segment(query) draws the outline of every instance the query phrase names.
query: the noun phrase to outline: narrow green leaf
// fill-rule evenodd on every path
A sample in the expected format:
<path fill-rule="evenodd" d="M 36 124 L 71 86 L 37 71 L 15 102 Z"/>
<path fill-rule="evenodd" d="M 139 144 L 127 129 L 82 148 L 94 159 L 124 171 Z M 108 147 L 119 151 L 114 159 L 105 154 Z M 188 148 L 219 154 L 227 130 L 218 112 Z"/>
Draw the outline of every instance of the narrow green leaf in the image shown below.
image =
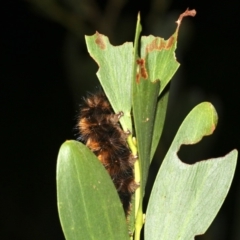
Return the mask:
<path fill-rule="evenodd" d="M 129 239 L 126 221 L 121 203 L 115 188 L 107 172 L 95 155 L 84 145 L 75 141 L 67 141 L 61 146 L 58 157 L 57 168 L 57 185 L 58 207 L 61 223 L 66 240 L 93 239 L 100 240 L 113 239 L 117 239 L 121 240 L 125 239 Z"/>
<path fill-rule="evenodd" d="M 86 36 L 86 41 L 88 50 L 93 59 L 96 61 L 99 66 L 99 71 L 98 69 L 97 75 L 106 94 L 115 112 L 123 111 L 124 115 L 120 120 L 122 126 L 125 131 L 129 130 L 132 131 L 131 113 L 132 91 L 132 84 L 133 62 L 133 44 L 129 42 L 124 44 L 120 46 L 112 46 L 109 41 L 107 37 L 97 32 L 97 33 L 92 36 Z"/>
<path fill-rule="evenodd" d="M 227 194 L 231 184 L 236 166 L 237 155 L 237 151 L 234 150 L 224 157 L 202 161 L 192 165 L 185 164 L 179 160 L 177 153 L 182 144 L 193 144 L 198 142 L 205 136 L 212 134 L 217 124 L 217 115 L 213 106 L 209 103 L 205 102 L 195 107 L 186 118 L 179 129 L 177 134 L 163 162 L 156 179 L 153 188 L 150 198 L 146 214 L 145 235 L 145 240 L 167 240 L 171 239 L 186 240 L 192 240 L 197 235 L 203 234 L 207 229 L 215 217 L 221 206 Z"/>
<path fill-rule="evenodd" d="M 140 13 L 138 13 L 137 19 L 135 36 L 134 40 L 133 59 L 133 64 L 132 81 L 131 83 L 133 86 L 135 79 L 137 67 L 136 62 L 139 57 L 138 48 L 139 39 L 142 28 L 140 21 Z M 135 212 L 137 208 L 135 205 L 135 192 L 132 196 L 132 200 L 131 209 L 130 213 L 128 217 L 129 226 L 129 230 L 130 232 L 134 232 L 135 228 L 135 220 L 136 222 L 135 216 Z M 136 154 L 134 151 L 133 154 Z M 131 135 L 130 138 L 132 137 Z M 136 181 L 136 176 L 135 179 Z M 131 150 L 133 150 L 132 148 Z M 132 88 L 133 90 L 133 87 Z"/>
<path fill-rule="evenodd" d="M 151 152 L 150 159 L 151 162 L 154 155 L 159 142 L 160 138 L 162 134 L 167 108 L 169 93 L 169 88 L 168 90 L 164 89 L 167 91 L 162 92 L 162 93 L 159 98 L 157 105 L 156 115 L 155 117 L 153 133 L 152 140 Z"/>
<path fill-rule="evenodd" d="M 147 176 L 150 163 L 150 155 L 151 147 L 153 132 L 154 121 L 158 95 L 160 86 L 159 81 L 153 82 L 146 80 L 140 79 L 140 82 L 133 85 L 133 108 L 134 122 L 137 139 L 138 153 L 140 161 L 141 177 L 142 175 L 141 181 L 141 185 L 143 189 L 143 196 L 144 194 L 144 188 L 146 184 Z"/>

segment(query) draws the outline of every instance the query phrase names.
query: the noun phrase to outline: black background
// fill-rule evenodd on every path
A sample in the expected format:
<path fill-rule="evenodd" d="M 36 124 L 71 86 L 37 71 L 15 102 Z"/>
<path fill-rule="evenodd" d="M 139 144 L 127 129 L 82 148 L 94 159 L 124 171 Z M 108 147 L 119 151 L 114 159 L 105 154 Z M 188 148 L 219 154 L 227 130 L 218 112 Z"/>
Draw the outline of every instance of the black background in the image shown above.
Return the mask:
<path fill-rule="evenodd" d="M 4 1 L 1 8 L 1 25 L 0 48 L 1 63 L 0 78 L 0 98 L 1 112 L 0 137 L 1 141 L 0 194 L 0 214 L 1 224 L 0 239 L 30 239 L 64 239 L 58 218 L 56 202 L 56 185 L 55 180 L 56 158 L 60 146 L 65 140 L 74 138 L 73 128 L 77 108 L 70 91 L 63 63 L 62 47 L 66 31 L 62 26 L 32 11 L 28 3 L 20 1 Z M 239 28 L 238 8 L 234 5 L 233 1 L 180 1 L 174 0 L 170 6 L 169 11 L 175 9 L 182 12 L 188 7 L 197 9 L 197 15 L 191 21 L 195 29 L 195 34 L 185 54 L 179 60 L 184 70 L 184 82 L 182 87 L 186 89 L 197 88 L 204 92 L 205 100 L 211 100 L 213 95 L 217 97 L 221 103 L 217 140 L 207 157 L 215 157 L 224 155 L 234 148 L 239 148 L 239 124 L 240 120 L 239 107 L 239 45 L 237 35 Z M 237 169 L 232 187 L 219 215 L 222 220 L 216 220 L 211 228 L 217 229 L 218 235 L 211 234 L 207 237 L 201 239 L 237 239 L 234 227 L 238 223 L 236 213 L 239 205 L 237 199 L 239 176 L 239 169 Z M 124 17 L 125 12 L 135 18 L 138 11 L 142 12 L 143 19 L 149 7 L 147 1 L 139 1 L 138 5 L 132 2 L 127 4 L 121 17 Z M 223 224 L 216 225 L 223 220 Z"/>

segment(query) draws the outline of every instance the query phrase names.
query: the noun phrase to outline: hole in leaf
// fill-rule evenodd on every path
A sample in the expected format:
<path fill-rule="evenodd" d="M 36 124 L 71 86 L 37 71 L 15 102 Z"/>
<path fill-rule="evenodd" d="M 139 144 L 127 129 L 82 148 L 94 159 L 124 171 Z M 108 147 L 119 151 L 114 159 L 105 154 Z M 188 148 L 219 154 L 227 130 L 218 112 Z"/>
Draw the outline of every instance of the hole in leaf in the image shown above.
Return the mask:
<path fill-rule="evenodd" d="M 215 138 L 213 137 L 204 137 L 201 141 L 195 144 L 191 145 L 181 145 L 180 149 L 177 154 L 181 161 L 188 164 L 193 164 L 199 161 L 204 160 L 215 157 L 213 156 L 211 156 L 215 153 L 213 145 L 214 147 Z"/>

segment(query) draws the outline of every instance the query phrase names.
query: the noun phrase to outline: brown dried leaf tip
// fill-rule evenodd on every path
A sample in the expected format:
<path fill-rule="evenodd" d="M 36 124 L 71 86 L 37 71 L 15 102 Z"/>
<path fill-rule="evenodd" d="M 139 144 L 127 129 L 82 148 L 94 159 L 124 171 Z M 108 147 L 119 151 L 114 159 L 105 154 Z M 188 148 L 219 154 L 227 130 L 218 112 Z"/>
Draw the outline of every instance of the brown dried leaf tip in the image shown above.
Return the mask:
<path fill-rule="evenodd" d="M 105 40 L 104 39 L 104 35 L 100 34 L 101 33 L 96 32 L 96 37 L 95 42 L 100 48 L 100 49 L 104 50 L 106 47 Z"/>
<path fill-rule="evenodd" d="M 175 22 L 178 24 L 178 28 L 180 26 L 181 22 L 184 17 L 190 16 L 194 17 L 196 14 L 196 10 L 195 9 L 189 10 L 187 7 L 187 9 L 184 13 L 180 14 L 180 15 L 177 21 Z"/>

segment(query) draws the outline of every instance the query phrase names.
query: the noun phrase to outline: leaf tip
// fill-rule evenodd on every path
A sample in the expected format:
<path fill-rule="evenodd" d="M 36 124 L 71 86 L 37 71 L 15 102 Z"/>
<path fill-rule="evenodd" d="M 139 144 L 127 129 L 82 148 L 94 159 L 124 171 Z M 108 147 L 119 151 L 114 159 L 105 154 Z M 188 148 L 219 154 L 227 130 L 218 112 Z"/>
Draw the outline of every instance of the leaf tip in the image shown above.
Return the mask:
<path fill-rule="evenodd" d="M 97 46 L 98 44 L 99 48 L 103 50 L 106 49 L 106 43 L 105 45 L 104 35 L 103 35 L 98 32 L 97 31 L 95 35 L 96 37 L 95 42 Z"/>
<path fill-rule="evenodd" d="M 208 103 L 212 113 L 212 126 L 210 134 L 212 134 L 215 130 L 217 126 L 218 120 L 218 115 L 216 110 L 213 105 L 209 102 L 210 103 Z"/>
<path fill-rule="evenodd" d="M 140 22 L 141 16 L 140 17 L 140 12 L 139 10 L 137 17 L 137 22 Z"/>
<path fill-rule="evenodd" d="M 62 155 L 63 154 L 67 156 L 68 155 L 69 155 L 73 148 L 73 146 L 76 146 L 76 141 L 74 140 L 66 140 L 61 146 L 59 151 L 59 155 Z"/>
<path fill-rule="evenodd" d="M 175 22 L 178 24 L 178 28 L 180 26 L 181 22 L 185 16 L 186 17 L 189 16 L 194 17 L 196 14 L 196 10 L 195 9 L 189 10 L 189 8 L 187 8 L 186 11 L 181 14 L 180 15 L 177 21 Z"/>

